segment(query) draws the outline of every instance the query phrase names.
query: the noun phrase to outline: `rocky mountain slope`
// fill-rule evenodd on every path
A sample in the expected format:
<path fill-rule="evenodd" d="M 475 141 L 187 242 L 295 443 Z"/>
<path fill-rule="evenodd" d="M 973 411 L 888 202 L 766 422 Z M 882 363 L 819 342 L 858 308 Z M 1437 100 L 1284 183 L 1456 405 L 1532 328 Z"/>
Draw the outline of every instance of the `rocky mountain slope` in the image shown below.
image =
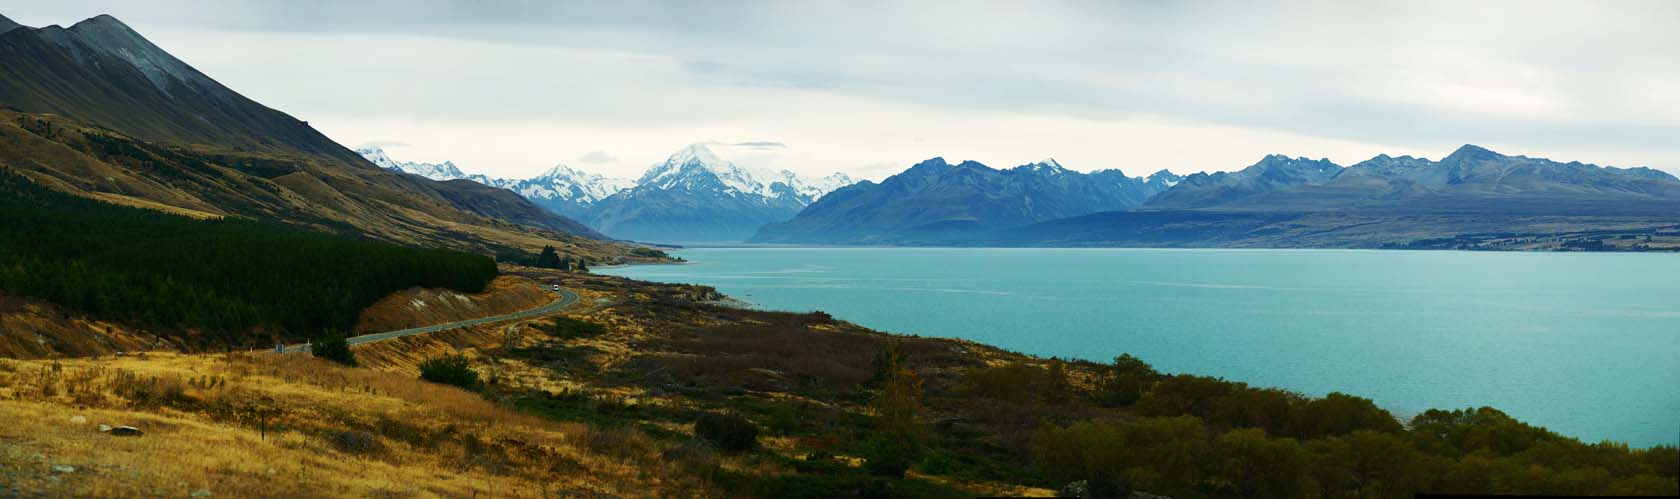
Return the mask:
<path fill-rule="evenodd" d="M 173 57 L 111 16 L 99 16 L 68 27 L 15 27 L 0 33 L 0 113 L 0 163 L 52 188 L 120 203 L 205 216 L 236 216 L 275 220 L 337 233 L 363 235 L 389 241 L 487 251 L 530 251 L 548 245 L 604 259 L 629 252 L 625 246 L 588 239 L 596 235 L 570 220 L 546 212 L 516 196 L 501 196 L 496 189 L 476 184 L 444 184 L 380 169 L 297 119 L 243 97 Z"/>
<path fill-rule="evenodd" d="M 766 226 L 751 240 L 769 243 L 888 244 L 937 243 L 997 229 L 1096 212 L 1126 209 L 1136 206 L 1181 180 L 1177 176 L 1163 170 L 1146 179 L 1127 176 L 1117 169 L 1083 173 L 1064 168 L 1053 159 L 1000 171 L 970 160 L 953 165 L 938 157 L 922 162 L 877 184 L 868 181 L 841 189 L 811 205 L 791 220 Z"/>

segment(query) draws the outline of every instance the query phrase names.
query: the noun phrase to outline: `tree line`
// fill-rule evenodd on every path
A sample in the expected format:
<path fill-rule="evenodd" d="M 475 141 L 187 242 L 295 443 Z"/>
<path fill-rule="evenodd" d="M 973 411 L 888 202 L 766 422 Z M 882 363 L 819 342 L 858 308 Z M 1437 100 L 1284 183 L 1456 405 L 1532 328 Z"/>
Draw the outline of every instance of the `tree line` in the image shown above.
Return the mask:
<path fill-rule="evenodd" d="M 49 190 L 11 171 L 0 169 L 0 282 L 0 292 L 45 300 L 92 316 L 159 327 L 194 329 L 223 344 L 249 344 L 253 331 L 266 331 L 288 340 L 304 339 L 324 330 L 349 331 L 361 310 L 391 292 L 414 286 L 449 288 L 466 292 L 480 292 L 498 272 L 492 258 L 450 250 L 413 248 L 366 240 L 334 236 L 271 223 L 238 219 L 198 220 L 153 211 L 113 205 Z"/>

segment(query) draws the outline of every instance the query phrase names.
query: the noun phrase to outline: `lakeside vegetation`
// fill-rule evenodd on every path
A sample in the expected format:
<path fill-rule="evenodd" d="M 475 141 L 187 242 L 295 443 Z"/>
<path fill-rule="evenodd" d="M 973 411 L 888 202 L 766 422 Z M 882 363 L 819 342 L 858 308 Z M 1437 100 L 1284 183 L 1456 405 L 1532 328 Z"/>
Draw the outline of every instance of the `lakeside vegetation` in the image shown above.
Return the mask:
<path fill-rule="evenodd" d="M 613 325 L 593 335 L 555 335 L 516 351 L 485 349 L 485 355 L 554 369 L 587 386 L 556 397 L 503 383 L 484 392 L 546 417 L 631 429 L 667 446 L 687 445 L 689 435 L 669 431 L 710 414 L 740 415 L 753 423 L 763 443 L 734 457 L 754 463 L 749 474 L 727 465 L 700 473 L 725 491 L 762 497 L 904 497 L 985 495 L 1013 489 L 977 488 L 1003 484 L 1096 497 L 1126 497 L 1131 490 L 1180 498 L 1401 498 L 1417 492 L 1592 495 L 1672 495 L 1680 490 L 1680 451 L 1671 445 L 1641 449 L 1614 442 L 1588 443 L 1519 421 L 1494 408 L 1436 409 L 1403 421 L 1366 398 L 1337 392 L 1318 397 L 1211 377 L 1160 372 L 1141 359 L 1124 355 L 1107 364 L 1031 357 L 968 342 L 878 333 L 825 316 L 730 309 L 687 301 L 697 286 L 663 285 L 596 276 L 570 276 L 567 286 L 639 297 L 590 313 L 589 320 Z M 610 395 L 625 389 L 656 393 L 657 403 Z"/>
<path fill-rule="evenodd" d="M 1050 476 L 1064 480 L 1082 480 L 1091 488 L 1121 495 L 1135 489 L 1178 497 L 1239 498 L 1344 497 L 1361 498 L 1406 497 L 1415 492 L 1586 495 L 1653 495 L 1674 493 L 1680 455 L 1673 446 L 1639 450 L 1614 442 L 1590 444 L 1518 421 L 1492 407 L 1425 411 L 1404 424 L 1368 399 L 1335 392 L 1321 398 L 1202 376 L 1161 374 L 1127 355 L 1104 368 L 1097 390 L 1085 395 L 1094 403 L 1128 410 L 1137 418 L 1125 420 L 1088 419 L 1064 426 L 1045 424 L 1032 439 L 1032 459 Z M 1014 375 L 1006 380 L 1033 379 Z"/>
<path fill-rule="evenodd" d="M 468 292 L 480 291 L 498 272 L 489 257 L 449 250 L 422 249 L 328 235 L 272 224 L 238 219 L 196 220 L 149 210 L 118 206 L 51 191 L 7 170 L 0 172 L 0 252 L 0 292 L 45 300 L 93 316 L 163 328 L 188 328 L 207 333 L 205 340 L 222 345 L 244 345 L 268 335 L 246 334 L 261 327 L 286 340 L 304 339 L 323 330 L 349 331 L 362 309 L 394 291 L 415 286 L 448 288 Z"/>
<path fill-rule="evenodd" d="M 549 493 L 555 489 L 629 497 L 953 497 L 1070 494 L 1117 498 L 1135 490 L 1178 498 L 1397 498 L 1428 492 L 1662 495 L 1678 491 L 1674 446 L 1634 449 L 1615 443 L 1586 444 L 1518 421 L 1490 408 L 1432 411 L 1402 422 L 1364 398 L 1342 394 L 1314 397 L 1202 376 L 1163 373 L 1130 355 L 1105 363 L 1037 358 L 966 341 L 882 334 L 817 313 L 793 314 L 718 307 L 701 299 L 716 292 L 699 286 L 657 284 L 558 270 L 509 267 L 508 275 L 565 286 L 586 299 L 566 316 L 410 337 L 355 347 L 356 368 L 297 355 L 127 356 L 95 360 L 0 361 L 0 416 L 29 420 L 28 433 L 0 435 L 50 458 L 38 463 L 0 452 L 20 491 L 167 491 L 179 481 L 220 494 L 258 493 L 271 480 L 261 465 L 292 474 L 303 467 L 269 462 L 349 463 L 339 468 L 311 465 L 316 481 L 346 495 Z M 85 412 L 100 422 L 132 423 L 187 457 L 137 461 L 134 440 L 92 452 L 65 445 L 94 431 L 62 420 Z M 230 441 L 268 458 L 257 465 L 216 449 Z M 371 466 L 407 477 L 401 481 L 363 480 L 357 471 Z M 87 471 L 54 475 L 56 463 Z M 130 466 L 116 486 L 118 462 Z M 288 491 L 323 490 L 294 484 Z"/>

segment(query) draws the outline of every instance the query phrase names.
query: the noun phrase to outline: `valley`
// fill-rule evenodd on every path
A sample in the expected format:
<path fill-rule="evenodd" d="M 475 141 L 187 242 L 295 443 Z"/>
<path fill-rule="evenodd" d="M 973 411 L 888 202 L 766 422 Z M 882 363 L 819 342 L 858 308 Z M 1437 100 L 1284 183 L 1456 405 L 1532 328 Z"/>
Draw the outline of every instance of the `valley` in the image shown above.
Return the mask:
<path fill-rule="evenodd" d="M 1127 15 L 1078 16 L 1103 35 L 1055 49 L 1066 37 L 1018 36 L 1057 9 L 986 19 L 896 11 L 847 27 L 845 9 L 589 5 L 294 3 L 257 1 L 184 12 L 177 4 L 111 6 L 224 81 L 200 71 L 110 14 L 34 28 L 0 16 L 0 421 L 0 497 L 549 497 L 1399 499 L 1418 494 L 1677 495 L 1680 452 L 1672 438 L 1676 262 L 1654 253 L 1680 251 L 1680 180 L 1666 172 L 1503 154 L 1468 143 L 1439 159 L 1382 154 L 1351 164 L 1272 153 L 1239 170 L 1174 173 L 1261 154 L 1256 145 L 1369 152 L 1379 145 L 1440 143 L 1439 139 L 1334 137 L 1262 128 L 1294 115 L 1199 125 L 1149 111 L 1206 100 L 1231 113 L 1313 107 L 1259 100 L 1273 82 L 1244 79 L 1240 99 L 1218 99 L 1218 87 L 1121 66 L 1049 71 L 1084 54 L 1185 58 L 1185 67 L 1233 67 L 1194 56 L 1222 46 L 1168 47 Z M 1638 160 L 1663 152 L 1642 136 L 1661 127 L 1614 115 L 1592 125 L 1629 133 L 1582 151 Z M 1027 148 L 1074 152 L 1076 170 L 1051 157 L 1006 168 L 929 154 L 945 150 L 1021 161 Z M 887 44 L 875 54 L 818 46 L 808 18 L 848 45 Z M 1194 100 L 1137 93 L 1182 86 L 1199 92 Z M 1173 165 L 1139 177 L 1108 165 Z M 9 6 L 42 20 L 62 5 Z M 1149 43 L 1087 44 L 1134 31 Z M 245 95 L 308 113 L 321 128 Z M 1149 105 L 1107 107 L 1110 96 Z M 1301 92 L 1331 100 L 1351 92 Z"/>

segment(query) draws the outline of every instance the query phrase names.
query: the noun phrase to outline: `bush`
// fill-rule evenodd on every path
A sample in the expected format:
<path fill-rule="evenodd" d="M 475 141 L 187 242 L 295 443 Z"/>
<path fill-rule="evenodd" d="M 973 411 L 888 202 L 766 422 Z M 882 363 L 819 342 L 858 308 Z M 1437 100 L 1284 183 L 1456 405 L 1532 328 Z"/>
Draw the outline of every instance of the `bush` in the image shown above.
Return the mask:
<path fill-rule="evenodd" d="M 597 323 L 561 317 L 556 317 L 553 324 L 547 328 L 548 332 L 557 337 L 565 339 L 583 338 L 599 336 L 605 332 L 605 326 Z"/>
<path fill-rule="evenodd" d="M 638 256 L 653 258 L 669 258 L 669 255 L 665 251 L 649 248 L 632 248 L 631 254 Z"/>
<path fill-rule="evenodd" d="M 864 468 L 870 475 L 888 477 L 902 477 L 907 470 L 921 457 L 917 447 L 908 442 L 877 436 L 867 442 L 864 454 L 865 461 Z"/>
<path fill-rule="evenodd" d="M 359 364 L 350 349 L 345 336 L 336 334 L 320 337 L 311 342 L 310 351 L 313 356 L 333 361 L 343 365 L 354 367 Z"/>
<path fill-rule="evenodd" d="M 1362 430 L 1368 430 L 1387 433 L 1401 433 L 1404 429 L 1392 415 L 1368 399 L 1332 391 L 1324 398 L 1310 401 L 1303 407 L 1301 426 L 1302 436 L 1306 438 L 1343 435 Z"/>
<path fill-rule="evenodd" d="M 716 445 L 719 449 L 730 452 L 743 452 L 751 450 L 757 446 L 758 427 L 746 419 L 734 414 L 723 414 L 707 413 L 701 415 L 695 424 L 694 431 L 697 436 Z"/>
<path fill-rule="evenodd" d="M 678 445 L 667 449 L 661 452 L 662 459 L 673 464 L 685 473 L 710 479 L 717 473 L 720 463 L 714 447 L 710 442 L 699 439 L 689 439 Z"/>
<path fill-rule="evenodd" d="M 766 427 L 776 434 L 784 436 L 796 433 L 802 428 L 800 410 L 791 406 L 777 405 L 769 408 L 766 414 Z"/>
<path fill-rule="evenodd" d="M 1071 390 L 1063 363 L 1054 359 L 1048 369 L 1018 361 L 999 366 L 968 369 L 958 389 L 962 394 L 1021 403 L 1043 402 L 1054 406 L 1070 401 Z"/>
<path fill-rule="evenodd" d="M 368 432 L 356 431 L 338 431 L 330 434 L 329 439 L 332 446 L 338 451 L 349 454 L 362 455 L 374 454 L 383 451 L 383 446 L 375 436 Z"/>
<path fill-rule="evenodd" d="M 478 372 L 472 369 L 469 360 L 462 354 L 448 354 L 438 357 L 429 358 L 420 364 L 421 379 L 436 383 L 448 384 L 470 390 L 479 390 L 482 386 Z"/>
<path fill-rule="evenodd" d="M 1116 358 L 1099 384 L 1096 398 L 1099 404 L 1108 407 L 1119 407 L 1131 405 L 1139 400 L 1153 383 L 1161 378 L 1161 374 L 1145 362 L 1128 354 L 1123 354 Z"/>

